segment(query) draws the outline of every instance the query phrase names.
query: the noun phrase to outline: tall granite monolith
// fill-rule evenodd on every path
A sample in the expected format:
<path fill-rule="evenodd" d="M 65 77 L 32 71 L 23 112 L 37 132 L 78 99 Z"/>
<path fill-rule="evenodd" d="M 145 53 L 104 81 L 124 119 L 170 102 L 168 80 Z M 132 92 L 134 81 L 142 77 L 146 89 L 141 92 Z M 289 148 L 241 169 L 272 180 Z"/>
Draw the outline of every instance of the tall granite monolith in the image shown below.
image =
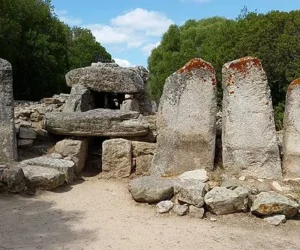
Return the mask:
<path fill-rule="evenodd" d="M 14 120 L 14 109 L 13 90 L 13 86 L 12 69 L 11 64 L 7 61 L 0 58 L 0 163 L 3 163 L 11 161 L 16 160 L 17 156 L 17 150 L 15 133 Z"/>
<path fill-rule="evenodd" d="M 212 170 L 214 161 L 216 128 L 216 86 L 215 69 L 208 63 L 198 58 L 190 61 L 182 68 L 167 78 L 160 102 L 157 120 L 158 131 L 157 148 L 152 164 L 152 175 L 168 177 L 178 175 L 190 170 L 200 169 L 204 168 Z"/>
<path fill-rule="evenodd" d="M 300 97 L 300 78 L 291 83 L 287 91 L 285 112 L 284 119 L 283 145 L 283 167 L 284 173 L 286 178 L 300 178 L 300 101 L 299 103 Z"/>
<path fill-rule="evenodd" d="M 276 136 L 271 96 L 267 80 L 266 74 L 259 59 L 250 57 L 246 57 L 228 63 L 224 65 L 222 70 L 223 76 L 222 136 L 223 158 L 223 165 L 227 172 L 236 175 L 242 175 L 256 178 L 277 179 L 282 177 L 281 165 Z"/>

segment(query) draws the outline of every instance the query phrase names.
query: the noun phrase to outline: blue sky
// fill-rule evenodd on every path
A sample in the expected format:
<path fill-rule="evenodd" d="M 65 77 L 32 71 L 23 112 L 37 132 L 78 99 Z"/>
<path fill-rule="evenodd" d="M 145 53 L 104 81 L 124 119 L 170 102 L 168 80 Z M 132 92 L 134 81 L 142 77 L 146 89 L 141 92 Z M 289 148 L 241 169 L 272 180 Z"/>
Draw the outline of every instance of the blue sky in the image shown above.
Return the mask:
<path fill-rule="evenodd" d="M 300 9 L 300 0 L 198 0 L 84 0 L 52 0 L 56 13 L 60 19 L 71 26 L 75 26 L 86 27 L 91 29 L 98 42 L 100 42 L 120 65 L 124 66 L 139 65 L 147 66 L 147 59 L 153 48 L 159 44 L 162 34 L 168 29 L 169 25 L 174 23 L 180 25 L 189 19 L 200 19 L 215 16 L 220 16 L 228 18 L 236 18 L 244 6 L 247 6 L 248 10 L 252 11 L 256 10 L 260 13 L 265 13 L 272 10 L 290 11 Z"/>

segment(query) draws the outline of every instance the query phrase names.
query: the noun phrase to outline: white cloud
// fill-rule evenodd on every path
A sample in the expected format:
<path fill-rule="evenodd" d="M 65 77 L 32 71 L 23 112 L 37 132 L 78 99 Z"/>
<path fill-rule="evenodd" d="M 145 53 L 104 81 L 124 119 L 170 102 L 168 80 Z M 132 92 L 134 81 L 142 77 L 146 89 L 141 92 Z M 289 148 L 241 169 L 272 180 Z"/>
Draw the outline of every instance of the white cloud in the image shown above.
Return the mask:
<path fill-rule="evenodd" d="M 146 45 L 141 48 L 143 49 L 141 49 L 144 54 L 144 55 L 149 56 L 150 56 L 151 53 L 153 49 L 159 46 L 160 44 L 160 42 L 156 42 L 158 43 L 152 43 L 146 44 Z"/>
<path fill-rule="evenodd" d="M 91 30 L 97 41 L 106 46 L 109 45 L 116 45 L 118 44 L 123 47 L 130 48 L 140 48 L 143 52 L 147 50 L 146 45 L 149 49 L 150 44 L 162 35 L 168 28 L 174 22 L 162 13 L 139 8 L 137 8 L 124 14 L 111 19 L 109 25 L 97 24 L 93 24 L 85 26 L 87 28 Z"/>
<path fill-rule="evenodd" d="M 115 58 L 113 59 L 119 66 L 124 67 L 129 67 L 133 66 L 129 61 L 124 59 Z"/>
<path fill-rule="evenodd" d="M 71 26 L 77 26 L 81 24 L 82 22 L 83 21 L 79 18 L 76 18 L 69 15 L 68 16 L 68 11 L 64 10 L 56 10 L 54 11 L 59 19 L 63 22 Z"/>

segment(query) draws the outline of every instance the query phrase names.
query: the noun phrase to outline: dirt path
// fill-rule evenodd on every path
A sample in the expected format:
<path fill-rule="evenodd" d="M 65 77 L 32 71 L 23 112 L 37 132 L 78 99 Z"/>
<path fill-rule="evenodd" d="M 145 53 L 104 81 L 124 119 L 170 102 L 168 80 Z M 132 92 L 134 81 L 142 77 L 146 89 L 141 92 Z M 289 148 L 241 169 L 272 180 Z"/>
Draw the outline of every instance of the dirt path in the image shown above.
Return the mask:
<path fill-rule="evenodd" d="M 42 192 L 34 197 L 25 197 L 4 195 L 0 196 L 0 250 L 15 249 L 29 250 L 34 249 L 126 249 L 182 249 L 232 249 L 300 249 L 300 221 L 289 221 L 284 225 L 277 227 L 268 225 L 259 219 L 240 214 L 218 217 L 217 222 L 212 222 L 208 219 L 203 220 L 186 217 L 178 217 L 174 215 L 157 215 L 154 207 L 135 203 L 131 198 L 127 190 L 125 182 L 116 182 L 90 179 L 90 180 L 74 186 L 69 190 L 62 189 L 56 192 Z"/>

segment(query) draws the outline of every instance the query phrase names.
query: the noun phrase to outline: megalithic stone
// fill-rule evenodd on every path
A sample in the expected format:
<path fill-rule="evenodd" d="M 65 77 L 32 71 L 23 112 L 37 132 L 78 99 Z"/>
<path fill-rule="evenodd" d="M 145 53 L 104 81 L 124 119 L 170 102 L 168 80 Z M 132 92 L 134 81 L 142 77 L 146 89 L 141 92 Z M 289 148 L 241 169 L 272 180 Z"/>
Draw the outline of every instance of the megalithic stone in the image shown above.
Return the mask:
<path fill-rule="evenodd" d="M 223 77 L 223 81 L 222 132 L 223 162 L 224 167 L 228 173 L 247 176 L 256 178 L 279 179 L 282 177 L 281 163 L 279 153 L 279 149 L 277 143 L 272 102 L 266 74 L 259 59 L 250 57 L 246 57 L 225 64 L 222 69 Z"/>
<path fill-rule="evenodd" d="M 14 109 L 13 90 L 13 86 L 12 69 L 11 64 L 7 61 L 0 58 L 0 163 L 3 163 L 15 160 L 17 159 L 17 148 L 15 131 L 14 120 Z"/>
<path fill-rule="evenodd" d="M 213 166 L 215 149 L 216 127 L 216 85 L 215 70 L 209 63 L 198 58 L 190 61 L 182 68 L 167 78 L 160 102 L 157 123 L 158 128 L 157 149 L 152 164 L 151 175 L 162 176 L 175 176 L 187 171 L 204 168 L 212 170 Z"/>
<path fill-rule="evenodd" d="M 284 119 L 283 145 L 283 168 L 286 178 L 300 178 L 300 100 L 300 78 L 290 84 L 287 91 L 285 112 Z"/>

